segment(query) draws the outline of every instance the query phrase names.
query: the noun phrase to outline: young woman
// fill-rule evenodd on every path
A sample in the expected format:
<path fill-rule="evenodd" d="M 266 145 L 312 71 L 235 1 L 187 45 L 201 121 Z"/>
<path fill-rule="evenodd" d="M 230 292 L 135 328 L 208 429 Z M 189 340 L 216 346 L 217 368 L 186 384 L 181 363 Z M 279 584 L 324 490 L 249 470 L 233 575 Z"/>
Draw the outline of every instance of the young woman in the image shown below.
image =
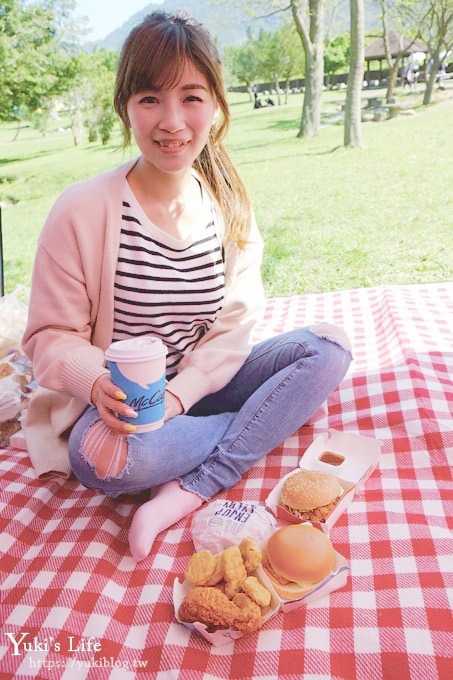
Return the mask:
<path fill-rule="evenodd" d="M 39 477 L 74 474 L 86 486 L 110 496 L 151 490 L 151 498 L 137 509 L 129 529 L 130 552 L 138 561 L 148 555 L 157 534 L 200 506 L 219 491 L 235 484 L 246 470 L 305 423 L 343 378 L 351 359 L 349 343 L 342 329 L 325 324 L 292 331 L 251 346 L 251 335 L 264 307 L 260 270 L 262 245 L 245 189 L 222 143 L 230 119 L 217 49 L 201 24 L 185 16 L 153 13 L 131 32 L 120 55 L 114 102 L 123 127 L 125 146 L 130 143 L 132 131 L 141 156 L 116 169 L 70 187 L 57 199 L 40 237 L 33 274 L 29 320 L 23 342 L 40 386 L 30 406 L 25 427 L 30 456 Z M 168 348 L 165 423 L 159 430 L 140 434 L 117 417 L 131 413 L 104 364 L 104 351 L 111 342 L 142 334 L 159 336 Z"/>

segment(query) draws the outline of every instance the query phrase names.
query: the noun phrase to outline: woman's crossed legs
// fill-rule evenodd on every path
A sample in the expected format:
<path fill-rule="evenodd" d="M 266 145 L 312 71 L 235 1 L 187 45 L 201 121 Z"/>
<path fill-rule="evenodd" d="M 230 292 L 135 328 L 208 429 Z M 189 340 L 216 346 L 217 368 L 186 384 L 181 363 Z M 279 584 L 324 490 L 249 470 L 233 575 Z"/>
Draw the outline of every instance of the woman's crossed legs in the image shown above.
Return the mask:
<path fill-rule="evenodd" d="M 125 437 L 109 431 L 100 420 L 95 407 L 88 408 L 74 427 L 69 440 L 70 457 L 73 471 L 83 484 L 111 496 L 158 487 L 152 498 L 138 509 L 132 521 L 129 537 L 131 552 L 137 560 L 146 557 L 157 534 L 192 511 L 219 491 L 233 486 L 253 464 L 305 424 L 343 379 L 351 360 L 350 345 L 341 329 L 324 324 L 308 328 L 296 329 L 264 341 L 254 346 L 244 365 L 225 387 L 201 400 L 184 415 L 168 420 L 160 430 Z M 104 446 L 98 445 L 104 429 Z"/>

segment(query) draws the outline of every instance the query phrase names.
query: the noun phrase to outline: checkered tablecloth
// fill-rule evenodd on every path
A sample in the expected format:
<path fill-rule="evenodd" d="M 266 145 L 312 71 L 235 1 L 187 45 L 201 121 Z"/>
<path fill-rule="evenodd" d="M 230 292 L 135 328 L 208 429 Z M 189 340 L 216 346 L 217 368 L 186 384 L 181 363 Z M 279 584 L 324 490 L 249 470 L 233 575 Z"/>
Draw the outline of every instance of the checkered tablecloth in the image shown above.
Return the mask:
<path fill-rule="evenodd" d="M 172 586 L 175 576 L 183 574 L 192 548 L 189 519 L 160 534 L 148 559 L 136 565 L 127 552 L 127 528 L 137 500 L 129 497 L 117 502 L 99 496 L 74 481 L 36 481 L 25 452 L 10 449 L 0 453 L 0 579 L 0 680 L 12 678 L 126 680 L 138 677 L 166 680 L 282 679 L 287 680 L 450 680 L 453 676 L 452 588 L 453 584 L 453 488 L 451 470 L 453 444 L 453 285 L 389 286 L 269 300 L 265 319 L 256 339 L 298 326 L 327 319 L 344 325 L 353 342 L 355 361 L 338 391 L 328 400 L 328 413 L 322 413 L 254 467 L 239 484 L 220 497 L 263 501 L 280 477 L 293 469 L 316 434 L 332 428 L 379 438 L 383 446 L 378 466 L 330 534 L 335 547 L 350 561 L 351 574 L 346 587 L 299 610 L 274 616 L 260 631 L 217 649 L 175 621 L 172 606 Z M 14 642 L 22 642 L 16 655 Z"/>

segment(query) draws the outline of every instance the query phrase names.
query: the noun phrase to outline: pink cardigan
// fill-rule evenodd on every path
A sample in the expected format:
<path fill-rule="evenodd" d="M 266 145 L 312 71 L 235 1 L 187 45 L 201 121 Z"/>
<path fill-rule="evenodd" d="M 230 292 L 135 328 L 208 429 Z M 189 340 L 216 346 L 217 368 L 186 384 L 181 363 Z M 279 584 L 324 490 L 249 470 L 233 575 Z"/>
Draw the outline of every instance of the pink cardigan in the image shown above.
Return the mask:
<path fill-rule="evenodd" d="M 96 379 L 104 372 L 104 351 L 111 342 L 113 327 L 113 292 L 120 233 L 121 198 L 127 174 L 133 166 L 135 160 L 116 169 L 69 187 L 58 199 L 50 212 L 39 239 L 33 272 L 28 322 L 23 339 L 24 350 L 33 362 L 34 374 L 40 386 L 32 399 L 23 425 L 30 457 L 38 478 L 56 475 L 68 477 L 70 472 L 66 441 L 67 433 L 90 401 L 92 387 Z M 181 401 L 186 411 L 204 396 L 220 389 L 233 377 L 248 355 L 251 345 L 251 333 L 263 310 L 264 296 L 260 272 L 263 243 L 253 219 L 247 246 L 242 251 L 232 242 L 225 243 L 225 296 L 224 305 L 215 322 L 193 351 L 181 360 L 177 374 L 167 386 Z"/>

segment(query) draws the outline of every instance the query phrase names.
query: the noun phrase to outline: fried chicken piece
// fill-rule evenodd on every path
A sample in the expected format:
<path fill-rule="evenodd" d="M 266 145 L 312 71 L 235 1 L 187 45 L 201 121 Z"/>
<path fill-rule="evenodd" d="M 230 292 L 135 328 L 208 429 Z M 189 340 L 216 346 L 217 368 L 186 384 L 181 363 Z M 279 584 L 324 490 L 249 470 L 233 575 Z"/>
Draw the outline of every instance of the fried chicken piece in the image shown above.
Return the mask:
<path fill-rule="evenodd" d="M 241 592 L 234 595 L 232 602 L 240 609 L 234 620 L 233 626 L 239 630 L 248 632 L 252 632 L 258 630 L 262 624 L 261 608 L 244 593 Z"/>
<path fill-rule="evenodd" d="M 240 542 L 239 547 L 247 573 L 250 574 L 255 571 L 262 560 L 262 550 L 253 538 L 245 538 Z"/>
<path fill-rule="evenodd" d="M 182 621 L 191 622 L 199 621 L 209 625 L 214 625 L 224 627 L 229 627 L 233 626 L 236 619 L 240 614 L 241 611 L 237 605 L 230 601 L 222 591 L 214 587 L 196 587 L 188 593 L 182 602 L 179 611 L 179 616 Z"/>
<path fill-rule="evenodd" d="M 208 586 L 213 586 L 219 584 L 223 577 L 223 562 L 221 554 L 215 556 L 216 563 L 216 567 L 213 574 L 205 585 Z"/>
<path fill-rule="evenodd" d="M 6 378 L 12 375 L 15 371 L 15 370 L 12 365 L 6 362 L 1 362 L 0 365 L 0 379 Z"/>
<path fill-rule="evenodd" d="M 249 596 L 244 592 L 239 592 L 234 595 L 232 602 L 242 609 L 246 608 L 252 605 L 254 603 L 253 602 Z"/>
<path fill-rule="evenodd" d="M 194 586 L 201 586 L 206 585 L 213 575 L 216 569 L 217 565 L 216 559 L 210 550 L 204 550 L 195 553 L 191 556 L 186 573 L 186 577 L 190 584 Z"/>
<path fill-rule="evenodd" d="M 246 578 L 247 574 L 239 547 L 236 544 L 225 549 L 222 554 L 223 577 L 225 581 L 225 593 L 230 600 L 241 588 L 242 584 Z"/>
<path fill-rule="evenodd" d="M 271 595 L 270 591 L 265 588 L 256 577 L 252 576 L 248 576 L 245 580 L 242 585 L 242 589 L 247 596 L 260 607 L 266 607 L 270 605 L 271 601 Z"/>
<path fill-rule="evenodd" d="M 324 523 L 327 517 L 332 511 L 342 496 L 338 496 L 335 500 L 328 504 L 314 509 L 309 511 L 298 510 L 286 505 L 282 504 L 284 508 L 290 512 L 293 515 L 305 521 L 318 522 Z"/>

